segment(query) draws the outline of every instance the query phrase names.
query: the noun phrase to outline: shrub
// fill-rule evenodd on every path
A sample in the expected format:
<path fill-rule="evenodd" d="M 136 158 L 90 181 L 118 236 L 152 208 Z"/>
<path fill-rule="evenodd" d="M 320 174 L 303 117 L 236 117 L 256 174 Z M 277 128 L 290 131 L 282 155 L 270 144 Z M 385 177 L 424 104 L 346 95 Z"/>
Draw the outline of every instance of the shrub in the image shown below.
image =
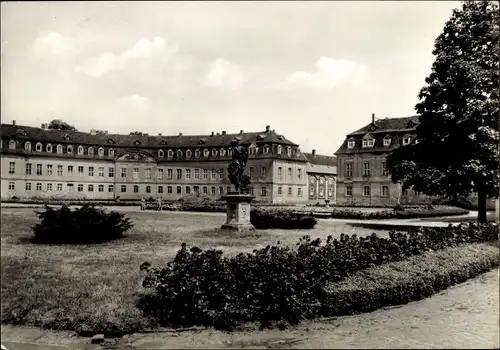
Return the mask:
<path fill-rule="evenodd" d="M 267 210 L 256 208 L 252 208 L 250 218 L 251 223 L 258 229 L 269 229 L 273 228 L 278 229 L 311 229 L 316 225 L 317 221 L 312 215 L 296 214 L 289 210 Z"/>
<path fill-rule="evenodd" d="M 100 243 L 111 240 L 121 238 L 126 231 L 133 227 L 132 221 L 123 214 L 112 211 L 108 213 L 103 208 L 97 208 L 93 205 L 87 204 L 79 208 L 72 211 L 68 206 L 63 206 L 59 209 L 54 209 L 46 205 L 44 212 L 36 212 L 41 221 L 33 227 L 34 236 L 32 240 L 33 243 L 56 244 L 85 244 Z"/>
<path fill-rule="evenodd" d="M 433 250 L 461 244 L 496 240 L 498 227 L 494 225 L 463 224 L 446 228 L 429 228 L 411 229 L 407 232 L 390 232 L 389 238 L 381 238 L 374 234 L 368 237 L 341 235 L 339 239 L 329 238 L 324 246 L 319 239 L 311 241 L 307 235 L 297 243 L 297 248 L 285 247 L 279 244 L 232 257 L 223 257 L 221 251 L 212 249 L 204 251 L 197 247 L 189 248 L 183 243 L 174 260 L 163 269 L 151 268 L 149 263 L 142 264 L 140 269 L 148 271 L 142 285 L 153 292 L 141 301 L 141 308 L 147 313 L 156 317 L 161 325 L 177 327 L 196 325 L 213 326 L 220 329 L 231 329 L 240 322 L 259 321 L 262 327 L 268 327 L 277 322 L 295 324 L 306 318 L 311 318 L 324 312 L 327 284 L 342 280 L 358 271 L 389 262 L 398 261 Z"/>
<path fill-rule="evenodd" d="M 421 218 L 428 217 L 451 216 L 465 215 L 468 214 L 468 210 L 451 207 L 441 207 L 437 208 L 431 207 L 408 208 L 402 207 L 397 207 L 392 210 L 386 210 L 374 212 L 365 212 L 349 209 L 333 209 L 331 216 L 332 218 L 351 219 L 373 220 L 394 219 L 400 219 Z"/>

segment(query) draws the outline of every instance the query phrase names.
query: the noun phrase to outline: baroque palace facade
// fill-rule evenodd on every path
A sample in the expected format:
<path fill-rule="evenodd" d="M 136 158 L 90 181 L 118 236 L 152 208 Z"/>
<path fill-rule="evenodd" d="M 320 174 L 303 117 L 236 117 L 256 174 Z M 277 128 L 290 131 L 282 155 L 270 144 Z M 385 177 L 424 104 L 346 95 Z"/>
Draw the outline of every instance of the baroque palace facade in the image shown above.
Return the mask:
<path fill-rule="evenodd" d="M 308 190 L 308 170 L 309 160 L 300 150 L 298 146 L 267 126 L 265 131 L 228 134 L 224 131 L 201 136 L 183 135 L 169 136 L 140 134 L 120 135 L 94 130 L 89 133 L 70 131 L 48 130 L 44 127 L 40 128 L 16 125 L 15 121 L 11 124 L 1 124 L 2 158 L 1 193 L 2 201 L 14 198 L 24 199 L 45 198 L 110 200 L 114 199 L 133 200 L 159 196 L 166 200 L 175 200 L 191 194 L 199 193 L 215 199 L 232 190 L 227 175 L 227 167 L 231 156 L 230 143 L 236 137 L 249 151 L 249 161 L 245 172 L 252 178 L 252 191 L 256 201 L 270 203 L 305 203 L 318 198 L 333 200 L 336 189 L 326 187 L 335 183 L 334 172 L 325 172 L 321 177 L 322 187 L 318 187 L 313 194 Z M 317 156 L 309 157 L 314 162 Z"/>

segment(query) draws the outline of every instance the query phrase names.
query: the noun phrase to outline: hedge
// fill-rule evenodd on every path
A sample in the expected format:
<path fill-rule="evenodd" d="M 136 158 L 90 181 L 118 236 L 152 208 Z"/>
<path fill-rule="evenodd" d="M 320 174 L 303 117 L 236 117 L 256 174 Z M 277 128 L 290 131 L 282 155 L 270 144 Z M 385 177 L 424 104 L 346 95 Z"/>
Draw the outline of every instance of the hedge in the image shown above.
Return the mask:
<path fill-rule="evenodd" d="M 152 268 L 148 262 L 141 264 L 141 270 L 148 271 L 142 285 L 150 292 L 138 303 L 144 312 L 155 317 L 161 326 L 182 327 L 201 325 L 230 330 L 241 322 L 258 321 L 262 327 L 268 327 L 278 322 L 297 324 L 302 320 L 324 314 L 326 309 L 325 302 L 327 296 L 326 285 L 340 281 L 362 270 L 389 262 L 400 261 L 412 256 L 465 243 L 473 243 L 497 240 L 499 227 L 493 225 L 463 224 L 444 228 L 425 228 L 411 229 L 407 232 L 389 232 L 389 238 L 381 238 L 374 234 L 368 237 L 341 235 L 339 239 L 329 238 L 324 246 L 319 239 L 311 241 L 306 235 L 297 244 L 297 248 L 285 247 L 279 244 L 232 257 L 222 257 L 222 251 L 212 249 L 204 251 L 197 247 L 188 248 L 184 242 L 174 260 L 161 269 Z"/>
<path fill-rule="evenodd" d="M 288 210 L 265 210 L 257 208 L 252 208 L 250 218 L 251 223 L 258 229 L 312 229 L 319 222 L 313 216 L 305 214 L 295 214 Z"/>

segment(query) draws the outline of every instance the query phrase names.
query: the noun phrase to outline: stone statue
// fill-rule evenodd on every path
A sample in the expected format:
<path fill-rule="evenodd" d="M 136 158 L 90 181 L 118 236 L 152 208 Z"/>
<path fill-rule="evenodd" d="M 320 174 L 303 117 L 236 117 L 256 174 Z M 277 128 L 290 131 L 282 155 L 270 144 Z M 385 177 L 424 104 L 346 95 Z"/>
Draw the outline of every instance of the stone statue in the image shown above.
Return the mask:
<path fill-rule="evenodd" d="M 234 139 L 231 143 L 232 158 L 228 167 L 228 176 L 230 181 L 234 186 L 237 192 L 244 193 L 250 193 L 250 177 L 244 174 L 244 171 L 247 164 L 248 158 L 248 151 L 245 147 L 240 145 L 238 139 Z"/>

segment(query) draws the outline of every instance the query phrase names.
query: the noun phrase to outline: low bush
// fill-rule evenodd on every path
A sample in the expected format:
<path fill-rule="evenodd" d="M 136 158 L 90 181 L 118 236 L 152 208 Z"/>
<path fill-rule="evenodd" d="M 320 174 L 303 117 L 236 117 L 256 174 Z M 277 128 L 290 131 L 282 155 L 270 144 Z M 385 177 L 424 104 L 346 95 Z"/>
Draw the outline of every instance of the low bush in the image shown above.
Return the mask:
<path fill-rule="evenodd" d="M 126 231 L 133 227 L 132 221 L 123 214 L 112 211 L 108 213 L 102 208 L 97 208 L 93 205 L 86 205 L 72 211 L 68 206 L 63 206 L 58 209 L 54 209 L 46 205 L 44 212 L 36 212 L 41 221 L 33 227 L 34 236 L 31 241 L 40 244 L 85 244 L 100 243 L 111 240 L 121 238 Z"/>
<path fill-rule="evenodd" d="M 348 219 L 372 220 L 395 219 L 400 219 L 423 218 L 428 217 L 451 216 L 465 215 L 469 213 L 469 211 L 464 209 L 452 207 L 422 207 L 416 208 L 398 207 L 393 210 L 385 210 L 373 212 L 366 212 L 349 209 L 333 209 L 331 216 L 333 218 Z"/>
<path fill-rule="evenodd" d="M 325 312 L 326 285 L 340 281 L 362 270 L 389 262 L 398 261 L 430 251 L 461 244 L 496 240 L 498 227 L 493 225 L 464 224 L 445 228 L 427 228 L 411 229 L 407 232 L 390 232 L 389 238 L 381 238 L 374 234 L 368 237 L 349 236 L 342 234 L 339 239 L 329 238 L 324 246 L 319 239 L 311 241 L 307 235 L 297 243 L 297 248 L 286 247 L 279 244 L 232 257 L 223 257 L 221 251 L 212 249 L 204 251 L 197 247 L 189 248 L 183 243 L 174 260 L 161 269 L 151 267 L 149 263 L 142 264 L 140 269 L 148 271 L 142 285 L 151 292 L 140 301 L 140 308 L 147 314 L 156 318 L 161 325 L 176 327 L 203 325 L 230 330 L 239 323 L 249 321 L 259 321 L 262 327 L 268 327 L 276 323 L 295 324 L 306 318 L 317 316 Z"/>
<path fill-rule="evenodd" d="M 60 205 L 73 206 L 92 205 L 96 206 L 100 205 L 107 206 L 139 206 L 141 201 L 133 200 L 100 200 L 78 199 L 64 199 L 52 198 L 24 199 L 14 198 L 14 197 L 9 200 L 2 202 L 8 203 L 12 203 L 42 205 Z"/>
<path fill-rule="evenodd" d="M 256 208 L 252 208 L 250 218 L 251 223 L 258 229 L 312 229 L 316 225 L 317 221 L 313 216 L 304 214 L 295 214 L 288 210 L 268 210 Z"/>

